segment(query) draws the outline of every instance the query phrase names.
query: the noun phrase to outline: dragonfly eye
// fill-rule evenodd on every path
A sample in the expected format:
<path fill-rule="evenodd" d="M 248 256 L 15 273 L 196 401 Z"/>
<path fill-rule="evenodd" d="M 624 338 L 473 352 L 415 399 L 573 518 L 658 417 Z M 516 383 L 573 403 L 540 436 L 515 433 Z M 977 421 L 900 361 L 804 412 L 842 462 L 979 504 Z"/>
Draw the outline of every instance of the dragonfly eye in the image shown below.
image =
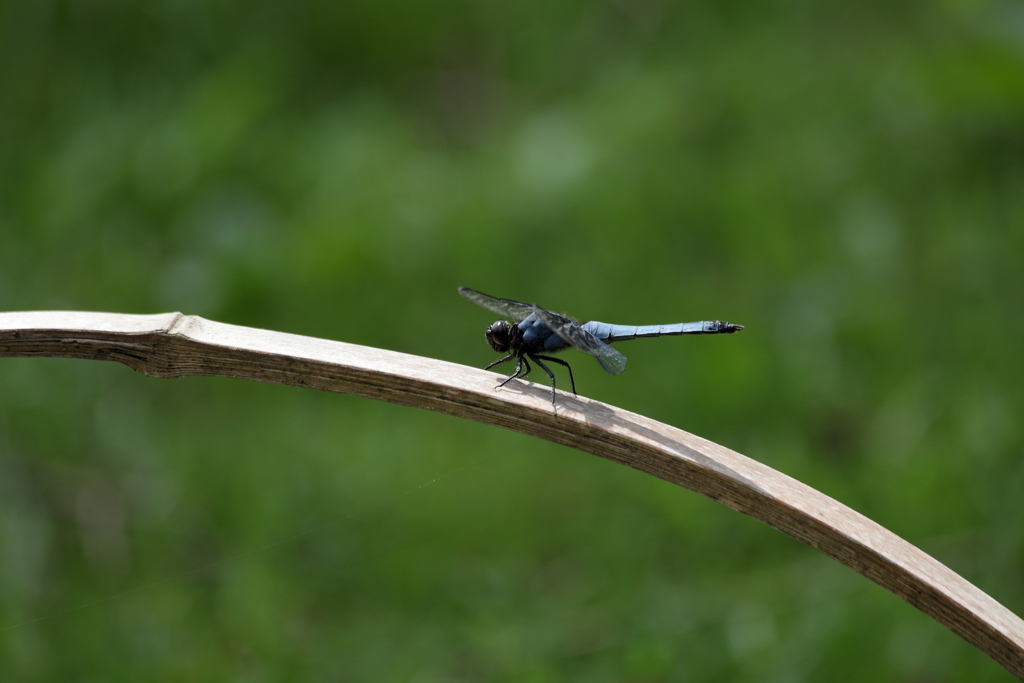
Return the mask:
<path fill-rule="evenodd" d="M 494 323 L 488 327 L 485 335 L 488 342 L 496 352 L 501 353 L 509 352 L 510 346 L 511 327 L 508 322 L 502 320 Z"/>

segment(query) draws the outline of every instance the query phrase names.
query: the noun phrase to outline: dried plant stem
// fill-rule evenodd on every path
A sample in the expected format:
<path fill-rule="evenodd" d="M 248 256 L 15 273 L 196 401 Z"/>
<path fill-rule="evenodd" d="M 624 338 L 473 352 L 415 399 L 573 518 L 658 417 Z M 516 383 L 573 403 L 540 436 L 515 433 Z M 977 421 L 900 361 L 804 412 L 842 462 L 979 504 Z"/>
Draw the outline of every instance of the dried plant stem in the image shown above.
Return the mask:
<path fill-rule="evenodd" d="M 332 391 L 442 412 L 509 429 L 576 448 L 637 469 L 701 494 L 763 522 L 815 548 L 859 572 L 951 629 L 1024 681 L 1024 621 L 939 562 L 867 518 L 802 483 L 728 449 L 675 428 L 605 404 L 561 393 L 553 415 L 548 386 L 514 382 L 496 393 L 493 373 L 441 361 L 332 341 L 220 323 L 182 314 L 140 315 L 74 312 L 0 313 L 0 357 L 44 356 L 119 361 L 150 377 L 167 378 L 189 375 L 222 376 Z"/>

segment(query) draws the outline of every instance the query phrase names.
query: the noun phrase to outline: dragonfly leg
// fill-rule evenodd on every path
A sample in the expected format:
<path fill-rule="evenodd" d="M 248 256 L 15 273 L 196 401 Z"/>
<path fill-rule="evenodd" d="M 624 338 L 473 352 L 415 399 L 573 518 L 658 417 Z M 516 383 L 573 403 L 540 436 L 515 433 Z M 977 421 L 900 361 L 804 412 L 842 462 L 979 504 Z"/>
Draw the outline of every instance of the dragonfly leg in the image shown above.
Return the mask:
<path fill-rule="evenodd" d="M 493 362 L 483 369 L 488 370 L 496 365 L 503 363 L 515 357 L 514 354 L 510 354 L 502 358 Z"/>
<path fill-rule="evenodd" d="M 578 395 L 575 389 L 573 374 L 569 363 L 561 359 L 548 356 L 536 355 L 532 357 L 539 365 L 541 360 L 550 361 L 562 365 L 567 369 L 570 379 L 572 390 L 574 395 Z"/>
<path fill-rule="evenodd" d="M 552 360 L 550 357 L 533 355 L 529 356 L 535 362 L 544 370 L 551 380 L 552 396 L 552 402 L 553 408 L 555 407 L 556 393 L 556 383 L 554 373 L 543 363 L 541 359 Z"/>
<path fill-rule="evenodd" d="M 496 388 L 500 388 L 512 380 L 518 378 L 526 377 L 530 373 L 531 369 L 528 361 L 522 356 L 517 356 L 517 363 L 515 372 L 499 384 Z M 525 364 L 525 370 L 523 367 Z"/>

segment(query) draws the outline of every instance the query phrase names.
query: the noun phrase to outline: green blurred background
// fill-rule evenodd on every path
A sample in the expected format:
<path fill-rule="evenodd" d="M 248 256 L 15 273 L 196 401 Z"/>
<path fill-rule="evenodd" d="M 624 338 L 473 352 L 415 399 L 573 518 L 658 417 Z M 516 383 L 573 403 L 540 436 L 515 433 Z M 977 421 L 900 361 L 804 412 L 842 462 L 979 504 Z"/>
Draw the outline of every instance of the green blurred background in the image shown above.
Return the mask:
<path fill-rule="evenodd" d="M 0 5 L 0 308 L 192 313 L 220 321 L 365 344 L 482 367 L 495 358 L 482 336 L 493 316 L 458 297 L 459 284 L 594 319 L 637 324 L 722 318 L 748 326 L 740 336 L 673 338 L 623 344 L 629 371 L 610 378 L 590 358 L 572 357 L 580 392 L 707 437 L 793 476 L 862 512 L 938 558 L 1017 613 L 1024 613 L 1024 486 L 1021 298 L 1024 293 L 1024 6 L 1019 2 L 588 2 L 388 1 L 7 0 Z M 50 359 L 0 360 L 0 681 L 1007 681 L 1011 676 L 954 634 L 859 575 L 772 529 L 675 486 L 572 450 L 442 415 L 338 395 L 221 379 L 152 380 L 116 364 Z"/>

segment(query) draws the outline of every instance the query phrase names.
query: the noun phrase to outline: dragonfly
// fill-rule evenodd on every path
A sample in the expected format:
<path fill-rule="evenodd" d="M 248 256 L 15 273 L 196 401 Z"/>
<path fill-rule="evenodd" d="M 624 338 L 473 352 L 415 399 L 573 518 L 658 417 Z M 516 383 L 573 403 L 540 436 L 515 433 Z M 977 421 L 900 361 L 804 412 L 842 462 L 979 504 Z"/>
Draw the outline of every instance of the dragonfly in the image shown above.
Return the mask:
<path fill-rule="evenodd" d="M 515 371 L 495 388 L 501 388 L 514 379 L 526 377 L 531 372 L 530 360 L 535 363 L 550 377 L 552 390 L 551 401 L 555 409 L 556 391 L 555 375 L 544 361 L 564 366 L 567 370 L 574 396 L 576 391 L 571 367 L 567 361 L 545 354 L 558 352 L 571 347 L 590 355 L 612 376 L 624 372 L 627 358 L 609 344 L 630 339 L 671 335 L 736 333 L 744 326 L 722 321 L 705 321 L 664 325 L 633 326 L 611 324 L 593 321 L 581 324 L 573 319 L 532 304 L 494 297 L 466 287 L 459 287 L 459 293 L 470 302 L 513 321 L 498 320 L 486 329 L 486 339 L 495 352 L 507 355 L 487 366 L 485 370 L 514 359 L 516 363 Z"/>

